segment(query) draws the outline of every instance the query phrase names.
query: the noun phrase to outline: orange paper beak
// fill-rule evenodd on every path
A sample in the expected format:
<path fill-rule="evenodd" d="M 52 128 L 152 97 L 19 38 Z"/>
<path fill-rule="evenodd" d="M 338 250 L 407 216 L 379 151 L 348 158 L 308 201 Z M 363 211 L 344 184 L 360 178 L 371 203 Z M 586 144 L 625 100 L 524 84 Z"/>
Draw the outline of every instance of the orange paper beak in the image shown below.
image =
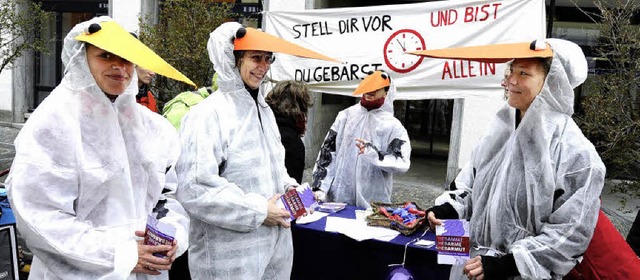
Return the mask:
<path fill-rule="evenodd" d="M 522 43 L 496 44 L 479 46 L 451 48 L 432 50 L 426 50 L 407 52 L 411 54 L 435 58 L 456 59 L 462 59 L 486 62 L 503 63 L 518 58 L 546 58 L 554 56 L 551 48 L 545 43 L 546 47 L 540 50 L 539 43 L 537 49 L 536 47 L 535 40 L 533 43 Z"/>
<path fill-rule="evenodd" d="M 383 73 L 382 71 L 375 71 L 364 79 L 358 86 L 352 95 L 359 95 L 375 91 L 382 88 L 390 86 L 390 79 L 387 73 Z"/>
<path fill-rule="evenodd" d="M 246 27 L 246 33 L 243 37 L 234 39 L 234 50 L 255 50 L 273 52 L 289 54 L 300 57 L 317 59 L 340 63 L 342 62 L 339 61 L 285 40 L 269 34 L 250 27 Z"/>

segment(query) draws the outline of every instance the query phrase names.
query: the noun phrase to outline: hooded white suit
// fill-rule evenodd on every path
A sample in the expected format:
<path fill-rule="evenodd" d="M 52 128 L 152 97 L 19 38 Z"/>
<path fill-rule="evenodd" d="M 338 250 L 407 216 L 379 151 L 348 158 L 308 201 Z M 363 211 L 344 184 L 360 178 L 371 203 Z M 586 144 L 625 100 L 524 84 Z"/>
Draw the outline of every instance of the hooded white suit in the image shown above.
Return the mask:
<path fill-rule="evenodd" d="M 191 217 L 189 260 L 191 274 L 194 279 L 289 279 L 293 260 L 293 249 L 290 229 L 277 226 L 273 227 L 262 225 L 267 215 L 267 200 L 277 194 L 283 194 L 286 187 L 296 184 L 295 180 L 289 177 L 284 166 L 284 152 L 274 115 L 264 99 L 264 94 L 261 90 L 255 102 L 245 87 L 235 63 L 233 53 L 234 47 L 232 39 L 241 25 L 237 23 L 225 23 L 211 33 L 208 43 L 209 55 L 218 76 L 218 90 L 188 112 L 182 122 L 180 134 L 182 153 L 176 165 L 179 183 L 177 197 Z"/>
<path fill-rule="evenodd" d="M 358 103 L 340 112 L 327 134 L 318 156 L 313 173 L 313 186 L 327 193 L 327 201 L 341 202 L 367 208 L 372 201 L 390 203 L 393 185 L 393 173 L 405 173 L 410 167 L 411 146 L 407 131 L 393 114 L 393 102 L 395 98 L 395 87 L 392 81 L 383 105 L 379 108 L 369 111 Z M 360 155 L 356 143 L 355 138 L 361 138 L 370 142 L 364 154 Z"/>
<path fill-rule="evenodd" d="M 533 101 L 519 125 L 516 128 L 516 110 L 506 105 L 500 110 L 488 131 L 472 153 L 471 159 L 455 180 L 457 191 L 448 192 L 436 199 L 437 205 L 449 202 L 456 210 L 460 218 L 470 219 L 472 255 L 496 255 L 513 254 L 522 279 L 560 279 L 574 267 L 590 242 L 597 219 L 600 204 L 599 199 L 605 176 L 605 168 L 593 145 L 587 140 L 571 117 L 573 113 L 574 95 L 573 89 L 583 82 L 587 75 L 586 59 L 577 45 L 564 40 L 548 39 L 554 53 L 551 67 L 541 92 Z M 460 277 L 462 273 L 453 269 L 452 276 Z"/>
<path fill-rule="evenodd" d="M 85 50 L 85 44 L 73 39 L 93 23 L 111 20 L 107 17 L 100 17 L 76 25 L 65 38 L 62 57 L 66 70 L 63 80 L 31 115 L 15 141 L 16 154 L 8 181 L 9 198 L 16 215 L 18 228 L 34 255 L 30 279 L 167 279 L 167 273 L 157 276 L 130 274 L 138 259 L 135 230 L 144 231 L 147 217 L 160 199 L 164 199 L 162 192 L 165 187 L 165 172 L 174 164 L 178 154 L 178 140 L 174 127 L 159 115 L 136 103 L 137 86 L 135 72 L 127 89 L 112 103 L 97 85 L 89 70 Z M 183 208 L 170 197 L 166 197 L 169 211 L 162 220 L 177 227 L 178 256 L 187 249 L 187 232 L 189 222 Z"/>

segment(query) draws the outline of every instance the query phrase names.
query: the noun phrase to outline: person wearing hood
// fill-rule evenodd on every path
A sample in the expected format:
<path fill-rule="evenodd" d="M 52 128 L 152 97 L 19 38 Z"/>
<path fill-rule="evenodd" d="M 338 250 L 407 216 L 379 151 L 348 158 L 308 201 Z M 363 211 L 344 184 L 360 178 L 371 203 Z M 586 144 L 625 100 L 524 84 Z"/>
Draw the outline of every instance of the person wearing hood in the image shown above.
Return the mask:
<path fill-rule="evenodd" d="M 585 57 L 580 47 L 572 42 L 558 39 L 547 39 L 531 43 L 479 46 L 477 52 L 491 57 L 465 58 L 504 62 L 515 58 L 510 64 L 510 70 L 505 82 L 508 93 L 507 103 L 497 113 L 487 132 L 472 152 L 470 160 L 451 185 L 451 189 L 436 199 L 436 206 L 427 210 L 430 226 L 441 225 L 440 219 L 470 219 L 471 259 L 464 264 L 453 266 L 450 278 L 479 279 L 560 279 L 572 270 L 586 250 L 592 237 L 600 208 L 599 197 L 603 187 L 606 169 L 592 143 L 585 137 L 572 118 L 574 101 L 574 89 L 585 81 L 588 69 Z M 437 57 L 456 57 L 456 49 L 449 49 L 447 53 Z"/>
<path fill-rule="evenodd" d="M 389 203 L 391 202 L 394 174 L 405 173 L 410 167 L 411 146 L 407 131 L 400 122 L 393 114 L 393 103 L 396 91 L 390 76 L 384 71 L 374 71 L 365 78 L 354 91 L 354 95 L 363 95 L 359 103 L 339 112 L 322 145 L 313 172 L 313 187 L 317 198 L 322 201 L 341 202 L 361 207 L 368 208 L 371 201 Z"/>
<path fill-rule="evenodd" d="M 284 159 L 285 153 L 273 112 L 265 101 L 261 85 L 275 58 L 274 52 L 284 52 L 298 56 L 327 58 L 316 53 L 253 28 L 245 28 L 233 21 L 221 25 L 211 33 L 207 45 L 208 53 L 218 77 L 217 81 L 218 89 L 196 105 L 183 117 L 180 132 L 182 151 L 176 166 L 178 181 L 177 197 L 191 217 L 189 260 L 190 271 L 193 279 L 289 279 L 292 267 L 293 251 L 289 218 L 289 212 L 277 206 L 276 202 L 285 191 L 298 185 L 287 173 Z"/>
<path fill-rule="evenodd" d="M 313 105 L 308 89 L 304 83 L 291 80 L 277 82 L 265 99 L 274 113 L 281 137 L 281 142 L 285 149 L 285 166 L 289 175 L 301 184 L 305 163 L 305 147 L 301 138 L 306 131 L 306 127 L 308 108 Z"/>
<path fill-rule="evenodd" d="M 176 162 L 178 154 L 178 137 L 172 126 L 160 116 L 137 104 L 135 98 L 137 87 L 134 63 L 155 64 L 164 75 L 193 83 L 141 43 L 110 18 L 105 16 L 79 23 L 65 36 L 62 57 L 65 73 L 61 82 L 31 115 L 15 140 L 16 153 L 7 182 L 9 199 L 15 214 L 19 231 L 34 254 L 30 275 L 30 279 L 167 279 L 167 272 L 175 258 L 184 252 L 188 246 L 187 235 L 189 222 L 186 212 L 172 196 L 175 188 L 165 183 L 167 170 Z M 148 215 L 176 228 L 173 245 L 144 245 L 142 240 Z M 165 254 L 158 258 L 152 254 Z"/>

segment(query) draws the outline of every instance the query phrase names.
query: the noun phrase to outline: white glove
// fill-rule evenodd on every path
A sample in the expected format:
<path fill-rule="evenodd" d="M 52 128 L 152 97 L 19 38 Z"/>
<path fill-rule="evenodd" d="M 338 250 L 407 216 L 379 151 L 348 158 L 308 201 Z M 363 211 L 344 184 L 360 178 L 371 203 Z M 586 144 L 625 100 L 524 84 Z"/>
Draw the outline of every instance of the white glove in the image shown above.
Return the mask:
<path fill-rule="evenodd" d="M 314 192 L 314 196 L 317 201 L 321 202 L 325 202 L 326 200 L 326 194 L 325 192 L 321 190 L 318 190 Z"/>

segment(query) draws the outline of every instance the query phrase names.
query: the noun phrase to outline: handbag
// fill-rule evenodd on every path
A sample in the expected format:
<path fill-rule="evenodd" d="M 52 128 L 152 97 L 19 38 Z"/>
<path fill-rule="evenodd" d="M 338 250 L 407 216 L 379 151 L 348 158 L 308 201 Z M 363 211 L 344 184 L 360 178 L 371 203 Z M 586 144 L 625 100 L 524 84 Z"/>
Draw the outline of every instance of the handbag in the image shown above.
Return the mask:
<path fill-rule="evenodd" d="M 583 260 L 570 271 L 564 278 L 568 280 L 589 279 L 640 279 L 640 260 L 622 236 L 601 209 L 599 215 L 592 239 L 583 256 Z"/>

